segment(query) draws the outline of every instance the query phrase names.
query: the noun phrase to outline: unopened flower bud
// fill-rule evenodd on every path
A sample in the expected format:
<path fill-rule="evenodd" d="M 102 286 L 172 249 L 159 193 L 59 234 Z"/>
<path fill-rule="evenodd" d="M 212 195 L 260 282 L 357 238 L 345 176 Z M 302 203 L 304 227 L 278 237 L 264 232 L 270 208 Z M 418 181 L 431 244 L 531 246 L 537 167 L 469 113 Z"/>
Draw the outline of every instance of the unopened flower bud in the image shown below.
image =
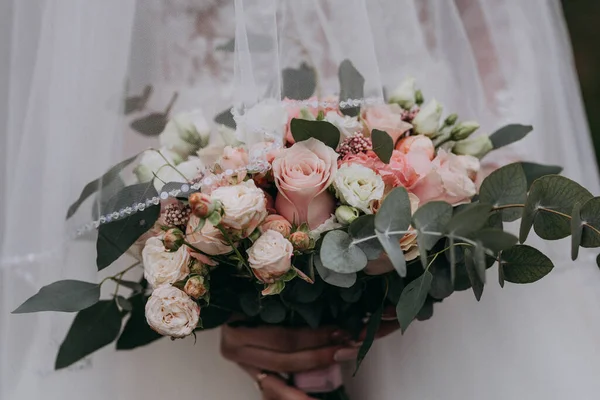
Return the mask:
<path fill-rule="evenodd" d="M 184 292 L 194 299 L 198 299 L 206 294 L 208 290 L 206 286 L 204 277 L 200 276 L 193 276 L 189 278 L 184 287 Z"/>
<path fill-rule="evenodd" d="M 209 274 L 209 269 L 205 264 L 198 260 L 193 260 L 193 261 L 190 267 L 190 273 L 204 276 Z"/>
<path fill-rule="evenodd" d="M 444 122 L 445 125 L 447 126 L 451 126 L 455 124 L 458 118 L 458 115 L 454 113 L 447 116 L 447 117 Z"/>
<path fill-rule="evenodd" d="M 421 90 L 417 90 L 415 93 L 415 100 L 416 104 L 420 106 L 424 102 L 424 98 L 422 93 Z"/>
<path fill-rule="evenodd" d="M 176 228 L 172 228 L 167 231 L 166 232 L 163 238 L 163 243 L 165 248 L 171 251 L 177 251 L 184 243 L 184 235 L 181 230 Z"/>
<path fill-rule="evenodd" d="M 206 218 L 215 211 L 215 204 L 212 200 L 210 196 L 204 193 L 196 192 L 189 196 L 189 204 L 194 215 L 199 218 Z"/>
<path fill-rule="evenodd" d="M 290 235 L 289 240 L 292 244 L 295 250 L 302 251 L 307 250 L 310 246 L 310 238 L 308 234 L 302 231 L 296 231 Z"/>
<path fill-rule="evenodd" d="M 475 121 L 466 121 L 460 123 L 452 129 L 451 133 L 451 137 L 453 141 L 458 141 L 466 139 L 481 126 Z"/>
<path fill-rule="evenodd" d="M 350 206 L 342 205 L 336 209 L 335 215 L 338 222 L 345 225 L 349 224 L 355 220 L 359 215 L 359 211 L 355 208 Z"/>
<path fill-rule="evenodd" d="M 493 149 L 493 145 L 488 135 L 480 135 L 475 137 L 470 138 L 457 142 L 452 149 L 453 153 L 461 155 L 470 155 L 479 158 L 483 157 Z"/>
<path fill-rule="evenodd" d="M 408 110 L 414 106 L 415 102 L 415 78 L 407 78 L 395 89 L 391 93 L 389 99 L 390 103 L 395 103 L 399 105 L 403 108 Z"/>
<path fill-rule="evenodd" d="M 433 99 L 423 107 L 415 117 L 412 122 L 416 133 L 426 135 L 430 137 L 435 136 L 438 132 L 440 119 L 443 111 L 443 106 L 437 101 Z"/>

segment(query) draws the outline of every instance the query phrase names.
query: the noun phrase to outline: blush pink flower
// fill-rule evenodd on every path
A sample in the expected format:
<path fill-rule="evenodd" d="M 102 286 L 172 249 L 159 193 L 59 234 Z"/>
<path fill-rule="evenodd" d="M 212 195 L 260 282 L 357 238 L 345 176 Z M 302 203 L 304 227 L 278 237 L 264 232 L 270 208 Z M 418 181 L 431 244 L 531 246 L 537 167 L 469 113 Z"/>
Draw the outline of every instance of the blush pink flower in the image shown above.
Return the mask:
<path fill-rule="evenodd" d="M 239 168 L 245 168 L 248 164 L 248 153 L 244 148 L 240 147 L 236 147 L 226 146 L 218 162 L 219 166 L 224 170 L 230 169 L 235 170 Z"/>
<path fill-rule="evenodd" d="M 429 160 L 433 159 L 435 155 L 435 148 L 433 143 L 431 139 L 426 136 L 422 135 L 417 135 L 415 136 L 410 136 L 400 140 L 396 145 L 395 149 L 404 154 L 410 154 L 421 153 L 427 156 Z"/>
<path fill-rule="evenodd" d="M 375 129 L 381 130 L 387 132 L 395 144 L 401 136 L 412 128 L 412 125 L 402 120 L 403 111 L 399 105 L 395 104 L 381 104 L 366 108 L 362 114 L 362 118 L 369 132 Z"/>
<path fill-rule="evenodd" d="M 337 159 L 338 155 L 335 151 L 318 140 L 312 138 L 295 144 L 291 147 L 281 151 L 272 163 L 275 182 L 278 190 L 275 206 L 279 214 L 283 216 L 289 221 L 296 224 L 308 223 L 311 228 L 315 228 L 329 218 L 335 207 L 335 201 L 332 194 L 325 190 L 331 185 L 337 170 Z"/>
<path fill-rule="evenodd" d="M 367 151 L 366 153 L 352 154 L 347 155 L 340 163 L 357 163 L 365 166 L 375 171 L 382 177 L 388 191 L 395 187 L 401 186 L 410 190 L 420 177 L 413 166 L 410 164 L 408 156 L 394 149 L 389 164 L 384 164 L 373 151 Z"/>

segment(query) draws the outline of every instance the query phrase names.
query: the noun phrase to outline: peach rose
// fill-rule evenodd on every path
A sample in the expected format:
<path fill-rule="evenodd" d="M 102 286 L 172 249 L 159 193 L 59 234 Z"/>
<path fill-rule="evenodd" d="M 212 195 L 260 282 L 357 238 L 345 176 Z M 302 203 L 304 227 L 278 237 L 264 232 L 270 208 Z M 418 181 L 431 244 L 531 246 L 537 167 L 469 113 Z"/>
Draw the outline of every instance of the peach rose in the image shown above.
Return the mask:
<path fill-rule="evenodd" d="M 248 164 L 248 154 L 244 148 L 240 147 L 236 147 L 226 146 L 218 162 L 219 166 L 224 170 L 230 169 L 235 170 L 239 168 L 245 168 Z"/>
<path fill-rule="evenodd" d="M 331 148 L 314 138 L 310 138 L 281 151 L 275 159 L 272 164 L 275 183 L 279 192 L 275 204 L 277 211 L 289 221 L 296 224 L 308 223 L 313 230 L 330 217 L 335 207 L 335 201 L 332 194 L 325 190 L 331 185 L 337 170 L 337 160 L 338 154 Z"/>
<path fill-rule="evenodd" d="M 431 139 L 426 136 L 422 135 L 418 135 L 414 136 L 410 136 L 400 140 L 396 145 L 395 149 L 404 154 L 408 154 L 421 153 L 427 156 L 429 160 L 433 159 L 435 155 L 435 148 Z"/>
<path fill-rule="evenodd" d="M 374 129 L 378 129 L 387 132 L 391 137 L 395 144 L 401 136 L 412 128 L 412 125 L 402 120 L 402 110 L 400 106 L 396 104 L 381 104 L 366 108 L 363 112 L 362 117 L 369 132 Z"/>
<path fill-rule="evenodd" d="M 274 214 L 267 216 L 259 228 L 260 232 L 263 233 L 269 230 L 273 230 L 278 232 L 282 234 L 286 238 L 290 235 L 292 228 L 291 223 L 281 215 Z"/>
<path fill-rule="evenodd" d="M 409 156 L 397 150 L 393 150 L 391 159 L 388 164 L 383 163 L 373 151 L 367 151 L 366 153 L 352 154 L 347 155 L 342 161 L 344 163 L 357 163 L 372 169 L 382 177 L 386 187 L 386 191 L 399 186 L 409 189 L 417 182 L 420 176 L 411 164 Z"/>
<path fill-rule="evenodd" d="M 453 205 L 469 203 L 471 199 L 477 192 L 474 180 L 479 169 L 479 160 L 471 156 L 461 156 L 450 153 L 440 148 L 437 155 L 431 163 L 431 168 L 429 172 L 413 186 L 412 192 L 416 194 L 423 203 L 434 201 L 445 201 Z"/>
<path fill-rule="evenodd" d="M 291 261 L 293 253 L 293 246 L 291 242 L 285 238 L 279 232 L 272 230 L 268 230 L 261 235 L 247 251 L 248 257 L 248 261 L 256 278 L 264 283 L 273 283 L 288 272 L 292 268 Z"/>
<path fill-rule="evenodd" d="M 229 253 L 232 249 L 227 242 L 220 231 L 208 221 L 205 221 L 205 225 L 200 230 L 196 232 L 200 219 L 192 214 L 188 223 L 186 231 L 186 240 L 193 246 L 203 252 L 210 255 L 217 255 Z"/>

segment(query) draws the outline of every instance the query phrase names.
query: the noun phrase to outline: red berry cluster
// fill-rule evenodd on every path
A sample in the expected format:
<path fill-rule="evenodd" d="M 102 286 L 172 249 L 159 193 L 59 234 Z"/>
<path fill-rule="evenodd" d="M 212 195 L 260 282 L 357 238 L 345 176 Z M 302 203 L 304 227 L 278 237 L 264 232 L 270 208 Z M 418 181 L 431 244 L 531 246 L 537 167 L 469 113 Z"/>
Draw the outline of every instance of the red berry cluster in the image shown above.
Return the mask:
<path fill-rule="evenodd" d="M 370 150 L 372 150 L 372 142 L 370 138 L 366 138 L 363 134 L 359 132 L 350 137 L 346 138 L 338 148 L 338 153 L 340 154 L 340 158 L 344 158 L 348 154 L 356 154 Z"/>
<path fill-rule="evenodd" d="M 181 203 L 176 203 L 174 204 L 170 204 L 165 207 L 165 223 L 169 226 L 181 227 L 185 227 L 189 220 L 191 213 L 191 209 L 188 205 L 184 205 Z"/>

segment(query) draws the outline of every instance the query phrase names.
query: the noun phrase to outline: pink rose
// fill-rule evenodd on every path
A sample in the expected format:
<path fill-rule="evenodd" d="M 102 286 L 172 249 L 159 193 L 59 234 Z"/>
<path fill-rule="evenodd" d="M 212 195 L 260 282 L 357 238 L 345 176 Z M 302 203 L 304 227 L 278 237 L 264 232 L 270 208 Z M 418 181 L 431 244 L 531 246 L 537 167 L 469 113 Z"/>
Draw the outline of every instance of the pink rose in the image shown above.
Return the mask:
<path fill-rule="evenodd" d="M 420 176 L 411 164 L 408 155 L 404 154 L 397 150 L 394 150 L 391 158 L 388 164 L 383 163 L 373 151 L 367 151 L 366 153 L 352 154 L 347 155 L 341 162 L 348 162 L 360 164 L 372 169 L 382 177 L 388 191 L 395 187 L 401 186 L 410 189 L 418 180 Z"/>
<path fill-rule="evenodd" d="M 366 108 L 363 112 L 362 117 L 369 132 L 374 129 L 378 129 L 387 132 L 391 137 L 395 144 L 401 136 L 412 128 L 412 125 L 402 120 L 402 110 L 400 106 L 396 104 L 381 104 Z"/>
<path fill-rule="evenodd" d="M 278 232 L 282 234 L 286 238 L 290 235 L 292 228 L 291 223 L 281 215 L 274 214 L 267 216 L 259 228 L 260 232 L 263 233 L 269 230 L 273 230 Z"/>
<path fill-rule="evenodd" d="M 337 159 L 338 155 L 335 151 L 318 140 L 311 138 L 281 151 L 273 162 L 272 168 L 278 193 L 275 206 L 278 212 L 292 223 L 301 224 L 307 222 L 313 230 L 330 217 L 335 207 L 335 201 L 332 194 L 325 190 L 331 185 L 337 170 Z"/>
<path fill-rule="evenodd" d="M 244 148 L 240 147 L 236 147 L 226 146 L 218 162 L 219 166 L 224 170 L 230 169 L 235 170 L 239 168 L 245 168 L 248 164 L 248 154 Z"/>
<path fill-rule="evenodd" d="M 201 230 L 197 230 L 200 220 L 198 217 L 192 215 L 188 223 L 186 231 L 186 241 L 199 250 L 209 255 L 216 255 L 225 254 L 231 252 L 232 250 L 231 246 L 229 245 L 219 229 L 215 227 L 207 220 Z M 195 258 L 203 262 L 207 261 L 202 257 L 198 257 L 191 255 Z"/>
<path fill-rule="evenodd" d="M 431 169 L 422 179 L 421 178 L 411 190 L 418 196 L 422 203 L 439 200 L 440 201 L 445 201 L 453 205 L 461 204 L 470 202 L 472 197 L 476 194 L 476 187 L 474 181 L 477 172 L 479 168 L 479 160 L 471 156 L 461 156 L 450 153 L 440 148 L 437 156 L 431 163 Z"/>
<path fill-rule="evenodd" d="M 404 154 L 412 154 L 419 153 L 423 154 L 427 156 L 429 160 L 433 159 L 435 155 L 435 148 L 431 139 L 426 136 L 422 135 L 418 135 L 414 136 L 410 136 L 400 140 L 396 145 L 395 149 L 399 151 Z"/>

